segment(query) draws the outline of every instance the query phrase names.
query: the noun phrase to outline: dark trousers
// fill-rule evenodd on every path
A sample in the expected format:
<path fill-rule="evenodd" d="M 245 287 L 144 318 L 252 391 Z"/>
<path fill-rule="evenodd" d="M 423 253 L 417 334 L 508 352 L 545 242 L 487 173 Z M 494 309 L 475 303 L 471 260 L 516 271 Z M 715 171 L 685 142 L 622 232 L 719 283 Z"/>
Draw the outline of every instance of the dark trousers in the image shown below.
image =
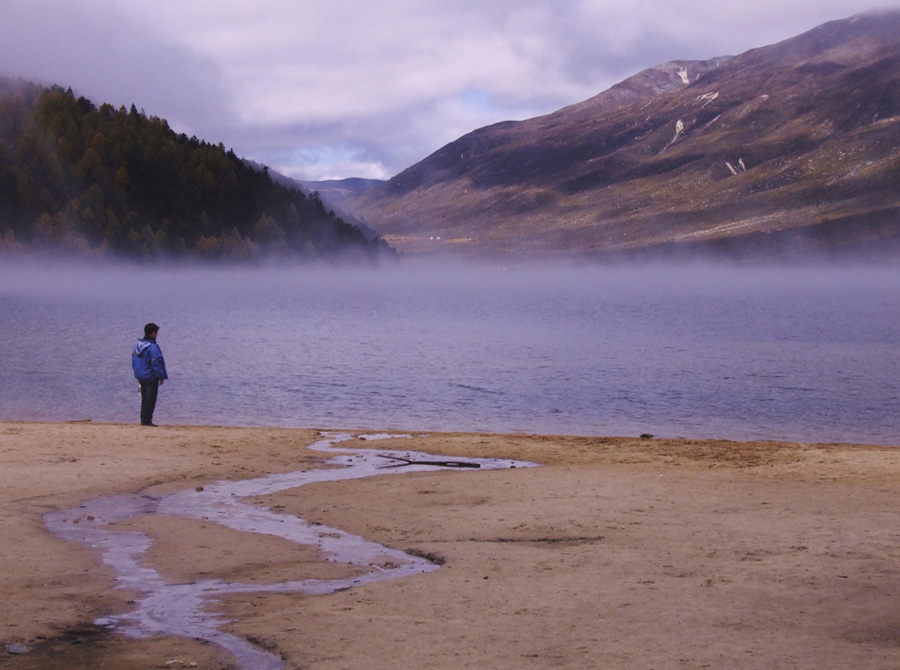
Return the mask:
<path fill-rule="evenodd" d="M 140 381 L 141 397 L 141 425 L 147 425 L 152 424 L 152 420 L 157 400 L 159 387 L 159 381 L 148 382 Z"/>

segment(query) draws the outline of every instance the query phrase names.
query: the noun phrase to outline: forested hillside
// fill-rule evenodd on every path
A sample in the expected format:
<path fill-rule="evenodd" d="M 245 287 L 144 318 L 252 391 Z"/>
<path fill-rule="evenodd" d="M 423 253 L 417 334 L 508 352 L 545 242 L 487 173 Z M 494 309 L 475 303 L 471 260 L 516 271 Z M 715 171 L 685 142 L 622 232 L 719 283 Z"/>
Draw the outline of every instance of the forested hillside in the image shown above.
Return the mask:
<path fill-rule="evenodd" d="M 0 250 L 10 253 L 59 248 L 88 255 L 120 255 L 143 258 L 163 256 L 240 259 L 285 256 L 307 259 L 357 251 L 371 256 L 390 249 L 380 240 L 368 241 L 360 230 L 327 211 L 319 198 L 275 183 L 265 170 L 255 170 L 226 148 L 174 132 L 165 120 L 137 110 L 103 104 L 98 107 L 69 90 L 0 78 Z"/>

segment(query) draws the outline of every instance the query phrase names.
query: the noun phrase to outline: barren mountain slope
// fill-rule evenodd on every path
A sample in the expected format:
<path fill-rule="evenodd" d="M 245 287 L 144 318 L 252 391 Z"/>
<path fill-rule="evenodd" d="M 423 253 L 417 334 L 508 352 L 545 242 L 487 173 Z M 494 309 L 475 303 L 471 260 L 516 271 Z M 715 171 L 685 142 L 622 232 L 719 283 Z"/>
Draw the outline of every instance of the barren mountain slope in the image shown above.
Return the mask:
<path fill-rule="evenodd" d="M 734 248 L 740 242 L 773 254 L 793 245 L 841 250 L 898 241 L 900 229 L 900 12 L 893 11 L 829 23 L 790 40 L 732 57 L 703 62 L 674 62 L 646 70 L 589 100 L 532 120 L 502 123 L 473 131 L 351 202 L 399 251 L 419 251 L 440 246 L 471 254 L 568 252 L 572 253 L 707 246 Z"/>

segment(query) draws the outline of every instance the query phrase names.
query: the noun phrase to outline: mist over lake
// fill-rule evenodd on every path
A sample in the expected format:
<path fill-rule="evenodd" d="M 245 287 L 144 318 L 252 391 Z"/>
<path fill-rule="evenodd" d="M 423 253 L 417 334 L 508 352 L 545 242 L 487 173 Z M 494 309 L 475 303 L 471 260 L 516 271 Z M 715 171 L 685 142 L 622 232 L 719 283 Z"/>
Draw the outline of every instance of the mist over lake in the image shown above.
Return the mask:
<path fill-rule="evenodd" d="M 161 388 L 156 423 L 620 435 L 897 443 L 900 402 L 900 269 L 892 267 L 767 268 L 666 266 L 580 267 L 398 264 L 390 267 L 359 269 L 336 266 L 303 269 L 280 267 L 81 266 L 4 262 L 0 279 L 0 419 L 138 422 L 140 400 L 130 364 L 131 347 L 147 321 L 156 321 L 171 380 Z"/>

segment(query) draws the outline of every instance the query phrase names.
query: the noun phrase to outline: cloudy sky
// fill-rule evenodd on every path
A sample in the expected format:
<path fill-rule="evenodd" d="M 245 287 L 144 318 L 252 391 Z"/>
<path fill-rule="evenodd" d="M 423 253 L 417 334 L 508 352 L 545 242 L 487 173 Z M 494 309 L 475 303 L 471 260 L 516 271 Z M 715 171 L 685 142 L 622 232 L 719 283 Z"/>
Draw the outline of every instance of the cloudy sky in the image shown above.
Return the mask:
<path fill-rule="evenodd" d="M 501 120 L 530 118 L 591 97 L 639 70 L 673 59 L 702 59 L 737 53 L 788 38 L 825 22 L 879 7 L 900 7 L 900 0 L 461 0 L 47 0 L 0 0 L 0 74 L 63 85 L 99 104 L 135 105 L 150 115 L 166 118 L 174 129 L 234 149 L 236 153 L 303 180 L 351 177 L 388 178 L 470 130 Z"/>

